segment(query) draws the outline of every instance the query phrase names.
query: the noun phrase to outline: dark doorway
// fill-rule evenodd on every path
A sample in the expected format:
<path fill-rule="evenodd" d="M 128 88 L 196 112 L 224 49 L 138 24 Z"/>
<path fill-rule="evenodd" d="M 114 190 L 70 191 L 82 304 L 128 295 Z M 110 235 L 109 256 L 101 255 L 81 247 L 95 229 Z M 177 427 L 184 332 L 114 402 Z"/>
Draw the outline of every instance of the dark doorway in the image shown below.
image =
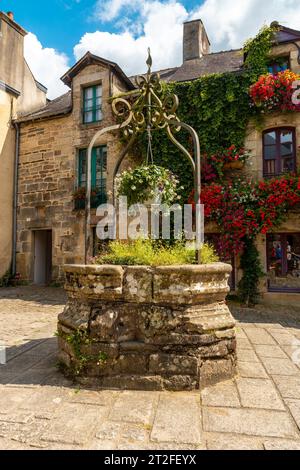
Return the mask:
<path fill-rule="evenodd" d="M 52 264 L 52 230 L 39 230 L 34 232 L 34 283 L 38 285 L 46 285 L 51 282 Z"/>

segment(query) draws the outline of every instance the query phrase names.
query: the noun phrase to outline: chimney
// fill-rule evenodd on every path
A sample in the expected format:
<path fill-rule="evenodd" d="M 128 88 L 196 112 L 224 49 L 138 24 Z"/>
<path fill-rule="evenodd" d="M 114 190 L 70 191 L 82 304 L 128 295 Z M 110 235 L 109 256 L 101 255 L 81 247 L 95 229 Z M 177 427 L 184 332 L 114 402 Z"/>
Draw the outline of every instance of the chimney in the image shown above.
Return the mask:
<path fill-rule="evenodd" d="M 199 19 L 197 20 L 189 21 L 184 23 L 183 46 L 183 62 L 185 62 L 194 59 L 200 59 L 204 54 L 209 54 L 210 50 L 210 42 L 207 35 L 205 28 L 201 20 Z"/>
<path fill-rule="evenodd" d="M 7 16 L 8 16 L 10 20 L 14 21 L 14 13 L 10 11 L 8 13 L 7 11 Z"/>

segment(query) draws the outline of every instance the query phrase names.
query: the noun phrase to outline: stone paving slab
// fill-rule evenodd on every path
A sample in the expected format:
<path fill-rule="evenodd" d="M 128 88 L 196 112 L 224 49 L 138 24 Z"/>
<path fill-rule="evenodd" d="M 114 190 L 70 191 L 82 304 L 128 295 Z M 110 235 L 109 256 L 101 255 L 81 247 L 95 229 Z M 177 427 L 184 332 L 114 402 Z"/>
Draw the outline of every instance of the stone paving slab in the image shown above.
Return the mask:
<path fill-rule="evenodd" d="M 147 425 L 150 425 L 153 419 L 154 411 L 154 405 L 158 398 L 157 394 L 150 392 L 123 392 L 117 399 L 115 403 L 112 408 L 110 415 L 110 419 L 114 421 L 122 421 Z"/>
<path fill-rule="evenodd" d="M 103 449 L 108 450 L 262 450 L 300 450 L 300 364 L 295 364 L 295 357 L 300 357 L 300 311 L 292 307 L 287 310 L 274 306 L 270 308 L 259 306 L 254 310 L 232 306 L 233 313 L 237 320 L 238 366 L 238 375 L 235 379 L 207 388 L 200 393 L 129 392 L 110 390 L 97 391 L 76 386 L 56 369 L 56 341 L 57 316 L 64 308 L 65 296 L 62 290 L 27 287 L 13 289 L 0 289 L 0 342 L 6 342 L 8 362 L 6 366 L 0 366 L 0 449 L 31 450 Z"/>
<path fill-rule="evenodd" d="M 264 450 L 263 442 L 261 439 L 235 434 L 209 433 L 205 433 L 206 437 L 207 447 L 208 450 L 222 450 L 226 451 L 237 450 Z"/>
<path fill-rule="evenodd" d="M 285 402 L 287 405 L 298 427 L 300 430 L 300 400 L 296 400 L 286 399 Z"/>
<path fill-rule="evenodd" d="M 274 381 L 276 384 L 282 397 L 286 398 L 290 398 L 299 399 L 300 401 L 300 375 L 298 376 L 286 376 L 274 375 L 273 377 Z"/>
<path fill-rule="evenodd" d="M 262 356 L 261 361 L 265 368 L 268 374 L 273 375 L 298 376 L 299 374 L 299 370 L 297 366 L 289 359 L 267 358 L 263 357 Z"/>
<path fill-rule="evenodd" d="M 274 411 L 254 409 L 215 408 L 203 408 L 203 426 L 205 431 L 212 432 L 218 432 L 239 434 L 243 434 L 251 436 L 264 436 L 290 438 L 298 438 L 298 433 L 295 424 L 292 419 L 287 413 L 279 411 Z"/>
<path fill-rule="evenodd" d="M 96 430 L 96 429 L 107 415 L 109 410 L 103 407 L 70 403 L 65 403 L 53 417 L 46 431 L 42 434 L 41 439 L 42 441 L 55 442 L 61 442 L 67 444 L 77 444 L 82 445 L 88 442 L 92 437 Z"/>
<path fill-rule="evenodd" d="M 287 357 L 286 353 L 282 350 L 280 346 L 274 345 L 254 345 L 254 348 L 256 353 L 260 358 L 265 357 L 263 358 L 282 359 L 287 359 Z"/>
<path fill-rule="evenodd" d="M 200 397 L 192 394 L 160 394 L 160 398 L 151 435 L 151 440 L 158 442 L 175 442 L 179 444 L 200 444 L 201 440 L 200 421 L 201 417 L 200 402 Z"/>
<path fill-rule="evenodd" d="M 251 378 L 268 378 L 268 376 L 265 370 L 265 369 L 261 363 L 251 362 L 246 362 L 238 360 L 238 373 L 240 377 Z"/>
<path fill-rule="evenodd" d="M 279 410 L 285 410 L 284 404 L 271 380 L 248 378 L 237 378 L 237 385 L 238 389 L 241 399 L 241 403 L 243 407 L 247 408 L 251 408 L 258 409 L 256 408 Z"/>
<path fill-rule="evenodd" d="M 235 383 L 233 381 L 229 381 L 207 388 L 201 392 L 202 404 L 204 406 L 211 406 L 215 407 L 218 406 L 239 407 L 241 406 L 237 388 Z"/>
<path fill-rule="evenodd" d="M 249 328 L 246 330 L 246 334 L 248 338 L 253 345 L 276 345 L 276 341 L 274 339 L 268 332 L 261 328 L 257 327 L 255 328 Z"/>
<path fill-rule="evenodd" d="M 289 440 L 268 440 L 264 442 L 264 449 L 268 451 L 299 451 L 300 449 L 300 443 L 299 441 Z"/>
<path fill-rule="evenodd" d="M 260 362 L 258 357 L 255 353 L 253 349 L 249 350 L 250 349 L 243 349 L 238 347 L 237 349 L 238 353 L 238 360 L 244 362 L 258 363 Z"/>

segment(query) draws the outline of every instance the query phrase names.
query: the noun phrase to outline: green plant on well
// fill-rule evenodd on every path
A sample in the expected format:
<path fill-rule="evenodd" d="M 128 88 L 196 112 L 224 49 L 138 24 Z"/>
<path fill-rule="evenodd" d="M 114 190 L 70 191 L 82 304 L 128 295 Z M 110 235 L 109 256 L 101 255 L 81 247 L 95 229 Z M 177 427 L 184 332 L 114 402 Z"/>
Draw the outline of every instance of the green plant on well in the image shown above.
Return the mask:
<path fill-rule="evenodd" d="M 116 185 L 118 188 L 118 196 L 127 196 L 127 201 L 129 206 L 134 204 L 143 203 L 150 200 L 155 200 L 164 204 L 171 204 L 179 199 L 181 197 L 177 195 L 177 186 L 179 182 L 175 175 L 171 171 L 166 168 L 152 164 L 144 164 L 132 170 L 124 171 L 116 180 Z"/>
<path fill-rule="evenodd" d="M 253 239 L 245 238 L 244 249 L 240 262 L 240 266 L 243 271 L 243 276 L 238 286 L 238 291 L 240 300 L 249 307 L 253 306 L 258 302 L 260 294 L 259 293 L 259 281 L 264 275 L 261 265 L 258 251 L 256 247 Z"/>
<path fill-rule="evenodd" d="M 162 266 L 194 264 L 196 262 L 195 251 L 186 247 L 185 243 L 180 241 L 172 243 L 169 247 L 161 241 L 154 241 L 142 239 L 128 242 L 114 241 L 109 244 L 109 250 L 108 254 L 101 256 L 96 259 L 97 264 L 132 265 Z M 203 264 L 208 264 L 220 261 L 211 245 L 205 244 L 202 249 L 201 254 Z"/>
<path fill-rule="evenodd" d="M 72 346 L 76 360 L 76 364 L 74 364 L 73 369 L 74 375 L 79 375 L 87 365 L 91 362 L 96 362 L 99 367 L 105 364 L 108 358 L 107 354 L 103 352 L 99 352 L 97 355 L 86 354 L 82 352 L 82 346 L 88 346 L 94 344 L 96 341 L 90 338 L 89 337 L 87 331 L 78 329 L 73 334 L 67 335 L 61 332 L 60 331 L 56 333 L 56 336 L 63 338 L 68 344 Z"/>

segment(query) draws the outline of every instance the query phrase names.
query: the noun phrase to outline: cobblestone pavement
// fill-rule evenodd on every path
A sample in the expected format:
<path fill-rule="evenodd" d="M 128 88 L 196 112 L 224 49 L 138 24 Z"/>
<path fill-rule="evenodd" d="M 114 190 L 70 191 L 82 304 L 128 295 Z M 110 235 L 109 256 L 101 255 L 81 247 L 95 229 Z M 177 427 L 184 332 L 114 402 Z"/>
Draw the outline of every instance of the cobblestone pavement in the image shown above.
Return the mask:
<path fill-rule="evenodd" d="M 287 449 L 300 450 L 300 310 L 291 307 L 249 310 L 232 306 L 232 311 L 239 322 L 237 327 L 238 341 L 239 374 L 236 379 L 207 389 L 201 393 L 125 392 L 106 390 L 99 392 L 77 388 L 56 370 L 56 319 L 65 302 L 64 292 L 58 289 L 24 287 L 15 289 L 0 289 L 0 341 L 7 346 L 7 364 L 0 367 L 0 449 L 93 449 L 118 450 L 151 449 L 157 450 L 206 449 L 264 449 L 268 450 Z"/>

